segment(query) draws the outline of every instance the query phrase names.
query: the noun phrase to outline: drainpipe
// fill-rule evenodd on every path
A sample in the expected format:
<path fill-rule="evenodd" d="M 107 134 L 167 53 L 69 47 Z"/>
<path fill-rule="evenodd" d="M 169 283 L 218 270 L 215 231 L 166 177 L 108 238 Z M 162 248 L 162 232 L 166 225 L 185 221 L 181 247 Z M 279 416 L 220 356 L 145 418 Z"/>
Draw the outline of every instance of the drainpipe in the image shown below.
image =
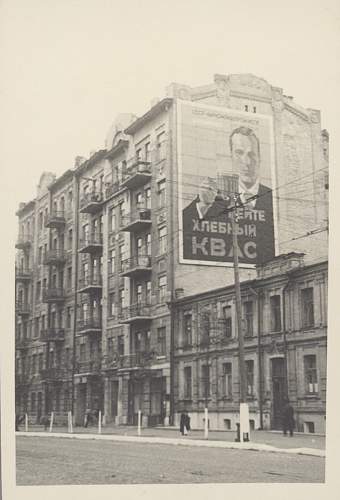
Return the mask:
<path fill-rule="evenodd" d="M 71 391 L 71 407 L 72 417 L 74 420 L 75 392 L 75 381 L 74 381 L 76 369 L 76 344 L 77 322 L 78 296 L 78 250 L 79 228 L 79 201 L 80 185 L 80 181 L 79 177 L 75 177 L 76 188 L 75 191 L 75 200 L 74 223 L 74 228 L 75 230 L 73 247 L 74 251 L 75 261 L 74 259 L 75 268 L 74 277 L 75 275 L 74 290 L 74 303 L 73 326 L 72 353 L 72 368 Z"/>
<path fill-rule="evenodd" d="M 174 232 L 174 218 L 175 216 L 174 211 L 178 207 L 173 202 L 170 206 L 170 235 L 172 243 L 170 247 L 170 293 L 171 295 L 169 307 L 170 313 L 170 407 L 169 424 L 173 426 L 174 424 L 175 408 L 175 397 L 174 393 L 175 383 L 175 361 L 174 357 L 175 353 L 175 340 L 174 311 L 175 310 L 174 303 L 175 268 L 174 270 L 175 263 L 174 256 L 175 246 L 177 239 L 173 238 Z M 169 114 L 172 120 L 169 120 L 169 123 L 172 123 L 171 134 L 169 129 L 169 141 L 171 141 L 168 146 L 169 165 L 172 165 L 169 169 L 170 185 L 170 200 L 174 200 L 174 173 L 172 153 L 173 153 L 172 148 L 175 143 L 173 139 L 173 134 L 175 131 L 174 123 L 176 123 L 176 115 L 174 105 L 170 111 L 169 109 Z"/>

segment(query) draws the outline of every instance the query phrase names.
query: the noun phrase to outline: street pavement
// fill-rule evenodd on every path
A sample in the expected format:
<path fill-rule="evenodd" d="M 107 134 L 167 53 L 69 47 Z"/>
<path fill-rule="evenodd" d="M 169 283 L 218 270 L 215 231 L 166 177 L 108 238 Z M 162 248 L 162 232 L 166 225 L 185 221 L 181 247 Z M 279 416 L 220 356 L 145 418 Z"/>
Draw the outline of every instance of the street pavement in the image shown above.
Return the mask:
<path fill-rule="evenodd" d="M 122 442 L 110 440 L 98 440 L 90 439 L 90 434 L 83 439 L 66 439 L 60 436 L 56 439 L 46 435 L 31 436 L 18 433 L 16 437 L 17 485 L 108 484 L 149 484 L 232 483 L 322 483 L 325 478 L 325 459 L 320 457 L 280 453 L 266 453 L 254 451 L 192 446 L 174 446 L 136 442 Z"/>

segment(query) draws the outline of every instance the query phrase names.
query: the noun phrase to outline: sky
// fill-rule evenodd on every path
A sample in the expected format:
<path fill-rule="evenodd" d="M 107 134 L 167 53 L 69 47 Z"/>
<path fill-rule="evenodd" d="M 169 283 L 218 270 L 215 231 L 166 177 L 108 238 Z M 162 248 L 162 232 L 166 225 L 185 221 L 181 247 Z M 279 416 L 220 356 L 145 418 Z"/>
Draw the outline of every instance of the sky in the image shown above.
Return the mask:
<path fill-rule="evenodd" d="M 76 155 L 88 157 L 92 151 L 103 147 L 106 135 L 116 115 L 122 111 L 141 115 L 148 109 L 153 98 L 163 96 L 167 85 L 173 81 L 194 86 L 212 83 L 214 73 L 252 73 L 283 89 L 285 94 L 293 96 L 299 105 L 322 110 L 322 127 L 329 129 L 331 136 L 338 123 L 334 100 L 340 80 L 339 60 L 340 48 L 340 3 L 332 0 L 319 1 L 309 0 L 278 2 L 241 0 L 237 2 L 229 0 L 173 0 L 169 2 L 151 0 L 122 2 L 115 0 L 3 0 L 1 16 L 1 63 L 4 77 L 1 84 L 3 104 L 1 141 L 3 176 L 3 185 L 16 209 L 19 203 L 34 198 L 41 173 L 47 170 L 59 175 L 72 166 Z"/>

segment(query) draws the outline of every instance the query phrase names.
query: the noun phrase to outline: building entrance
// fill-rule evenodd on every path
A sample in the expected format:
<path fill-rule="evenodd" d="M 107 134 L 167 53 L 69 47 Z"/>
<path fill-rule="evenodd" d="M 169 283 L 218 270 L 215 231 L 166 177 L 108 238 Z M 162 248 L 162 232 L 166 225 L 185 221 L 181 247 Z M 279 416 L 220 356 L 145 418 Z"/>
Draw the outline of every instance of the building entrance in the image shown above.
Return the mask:
<path fill-rule="evenodd" d="M 271 425 L 273 429 L 282 429 L 282 420 L 281 420 L 283 405 L 284 407 L 285 393 L 285 363 L 284 358 L 276 358 L 272 360 L 272 420 Z"/>

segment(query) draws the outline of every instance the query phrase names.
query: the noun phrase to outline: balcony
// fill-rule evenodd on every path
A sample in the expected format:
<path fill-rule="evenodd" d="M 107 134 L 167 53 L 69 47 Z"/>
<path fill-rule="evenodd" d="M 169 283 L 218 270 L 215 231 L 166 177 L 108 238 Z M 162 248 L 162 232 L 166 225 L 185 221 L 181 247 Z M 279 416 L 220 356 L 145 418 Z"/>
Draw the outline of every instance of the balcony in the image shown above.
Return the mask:
<path fill-rule="evenodd" d="M 133 278 L 139 277 L 144 274 L 152 271 L 151 262 L 151 257 L 147 255 L 137 255 L 139 256 L 134 256 L 122 261 L 120 275 L 126 277 L 135 277 Z"/>
<path fill-rule="evenodd" d="M 122 182 L 121 186 L 128 189 L 135 189 L 147 183 L 151 178 L 151 174 L 152 170 L 151 167 L 151 163 L 147 161 L 139 159 L 134 159 L 131 164 L 127 169 L 125 173 L 123 182 Z"/>
<path fill-rule="evenodd" d="M 95 317 L 91 317 L 79 320 L 77 323 L 77 330 L 78 334 L 86 335 L 87 334 L 101 334 L 102 328 L 102 323 L 101 318 L 94 316 Z"/>
<path fill-rule="evenodd" d="M 127 188 L 121 186 L 123 185 L 119 182 L 115 182 L 106 187 L 105 192 L 105 200 L 107 200 L 114 196 L 125 189 Z"/>
<path fill-rule="evenodd" d="M 100 234 L 94 233 L 96 234 L 88 235 L 84 238 L 80 240 L 79 245 L 79 251 L 80 253 L 84 253 L 95 254 L 102 253 L 103 249 L 103 239 L 102 234 Z"/>
<path fill-rule="evenodd" d="M 64 329 L 60 328 L 48 328 L 44 330 L 43 329 L 40 336 L 40 340 L 44 342 L 63 342 L 65 339 L 65 333 Z"/>
<path fill-rule="evenodd" d="M 40 376 L 43 381 L 48 382 L 62 382 L 66 375 L 66 371 L 60 368 L 46 368 L 48 369 L 44 369 L 40 370 Z"/>
<path fill-rule="evenodd" d="M 31 280 L 32 276 L 32 270 L 27 267 L 21 266 L 15 268 L 15 277 L 18 282 L 24 282 L 22 283 L 28 282 Z"/>
<path fill-rule="evenodd" d="M 97 359 L 86 361 L 79 361 L 77 364 L 76 369 L 77 375 L 86 375 L 99 376 L 101 373 L 101 360 L 97 358 Z"/>
<path fill-rule="evenodd" d="M 33 236 L 28 234 L 22 234 L 18 236 L 18 239 L 14 247 L 20 250 L 26 250 L 30 248 L 33 240 Z"/>
<path fill-rule="evenodd" d="M 15 346 L 17 350 L 19 350 L 24 351 L 28 349 L 31 342 L 31 339 L 27 338 L 17 338 L 15 342 Z"/>
<path fill-rule="evenodd" d="M 53 249 L 45 252 L 43 260 L 43 264 L 46 265 L 52 265 L 59 266 L 64 264 L 66 260 L 66 254 L 64 250 L 58 249 Z"/>
<path fill-rule="evenodd" d="M 101 293 L 102 291 L 102 276 L 96 276 L 90 277 L 92 276 L 87 276 L 87 277 L 79 279 L 79 293 Z"/>
<path fill-rule="evenodd" d="M 28 373 L 22 373 L 18 374 L 15 374 L 15 384 L 16 388 L 21 387 L 25 387 L 27 388 L 31 383 L 31 381 Z"/>
<path fill-rule="evenodd" d="M 28 302 L 19 300 L 19 301 L 16 302 L 16 313 L 20 316 L 28 316 L 30 313 L 30 305 Z"/>
<path fill-rule="evenodd" d="M 140 303 L 139 304 L 135 304 L 128 307 L 123 308 L 118 315 L 118 320 L 120 323 L 129 324 L 134 322 L 143 321 L 149 321 L 153 318 L 151 311 L 151 304 Z"/>
<path fill-rule="evenodd" d="M 125 370 L 138 369 L 147 367 L 151 364 L 155 357 L 155 353 L 152 351 L 143 351 L 132 354 L 124 355 L 118 358 L 118 368 L 121 370 Z"/>
<path fill-rule="evenodd" d="M 59 229 L 64 227 L 66 222 L 65 217 L 65 212 L 63 211 L 59 211 L 53 210 L 52 212 L 47 215 L 45 222 L 45 227 L 48 228 L 52 228 Z"/>
<path fill-rule="evenodd" d="M 60 287 L 56 288 L 48 287 L 50 288 L 44 288 L 43 291 L 42 297 L 43 297 L 42 301 L 46 303 L 59 303 L 64 301 L 66 297 L 65 296 L 65 289 Z"/>
<path fill-rule="evenodd" d="M 123 217 L 121 221 L 120 228 L 121 231 L 132 232 L 136 232 L 141 231 L 145 229 L 151 225 L 151 210 L 146 208 L 137 208 L 136 211 Z"/>
<path fill-rule="evenodd" d="M 80 201 L 80 212 L 83 213 L 94 214 L 101 210 L 104 200 L 103 193 L 99 191 L 91 191 L 93 192 L 85 193 L 83 196 Z"/>

